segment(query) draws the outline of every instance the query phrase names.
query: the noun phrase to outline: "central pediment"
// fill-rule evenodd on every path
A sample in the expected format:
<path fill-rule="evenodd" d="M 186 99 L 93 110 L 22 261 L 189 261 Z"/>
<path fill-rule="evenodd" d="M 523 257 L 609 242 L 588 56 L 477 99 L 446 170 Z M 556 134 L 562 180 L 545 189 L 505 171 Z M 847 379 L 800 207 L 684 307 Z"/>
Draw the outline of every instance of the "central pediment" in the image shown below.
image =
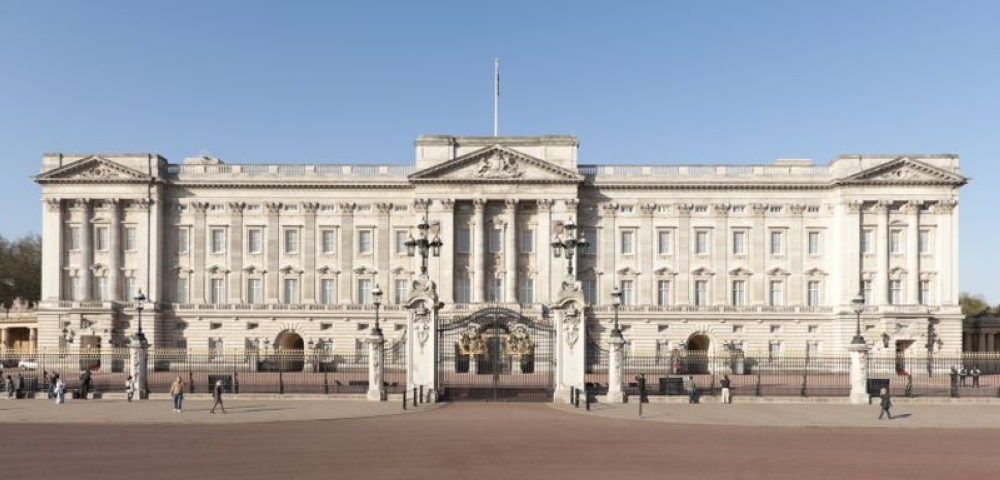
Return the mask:
<path fill-rule="evenodd" d="M 415 172 L 408 177 L 411 182 L 418 183 L 579 183 L 583 181 L 583 176 L 576 172 L 554 164 L 500 145 L 494 145 L 467 154 L 437 165 Z"/>
<path fill-rule="evenodd" d="M 37 183 L 149 183 L 153 178 L 148 175 L 103 157 L 95 155 L 91 155 L 72 163 L 43 173 L 32 177 Z"/>
<path fill-rule="evenodd" d="M 912 184 L 916 185 L 937 184 L 961 186 L 969 181 L 963 176 L 909 157 L 904 156 L 885 163 L 862 171 L 842 179 L 836 182 L 842 184 L 884 184 L 901 185 Z"/>

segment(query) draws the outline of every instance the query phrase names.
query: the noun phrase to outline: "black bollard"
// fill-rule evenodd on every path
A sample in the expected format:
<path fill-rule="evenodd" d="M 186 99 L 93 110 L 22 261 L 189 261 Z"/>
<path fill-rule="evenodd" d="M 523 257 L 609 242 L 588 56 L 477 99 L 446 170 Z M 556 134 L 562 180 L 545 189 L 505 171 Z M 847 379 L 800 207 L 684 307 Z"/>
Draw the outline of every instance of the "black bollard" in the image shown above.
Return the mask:
<path fill-rule="evenodd" d="M 324 394 L 329 395 L 329 384 L 327 374 L 328 373 L 324 372 Z"/>
<path fill-rule="evenodd" d="M 419 402 L 423 403 L 427 403 L 424 397 L 424 386 L 420 384 L 419 389 Z"/>
<path fill-rule="evenodd" d="M 418 400 L 417 397 L 418 389 L 415 387 L 413 390 L 413 401 L 412 405 L 413 407 L 417 407 L 418 403 L 417 405 Z"/>
<path fill-rule="evenodd" d="M 193 394 L 195 390 L 195 386 L 193 378 L 193 372 L 189 370 L 189 383 L 188 381 L 189 387 L 189 393 Z"/>
<path fill-rule="evenodd" d="M 589 389 L 584 391 L 585 399 L 585 406 L 587 411 L 590 411 L 591 402 L 589 393 Z"/>
<path fill-rule="evenodd" d="M 407 410 L 407 391 L 405 388 L 403 391 L 402 400 L 403 398 L 402 406 L 404 411 Z"/>
<path fill-rule="evenodd" d="M 239 385 L 238 372 L 234 372 L 234 376 L 233 374 L 234 382 L 234 386 L 233 384 L 234 390 L 234 394 L 239 394 Z"/>
<path fill-rule="evenodd" d="M 284 395 L 284 391 L 283 372 L 279 370 L 279 394 Z"/>

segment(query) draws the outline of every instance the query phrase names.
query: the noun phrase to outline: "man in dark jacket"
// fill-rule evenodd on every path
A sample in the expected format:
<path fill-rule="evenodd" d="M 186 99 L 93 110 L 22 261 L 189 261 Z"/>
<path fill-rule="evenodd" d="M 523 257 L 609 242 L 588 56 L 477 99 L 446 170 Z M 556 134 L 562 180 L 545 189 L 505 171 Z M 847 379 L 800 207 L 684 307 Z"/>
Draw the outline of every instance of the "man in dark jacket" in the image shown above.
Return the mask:
<path fill-rule="evenodd" d="M 24 378 L 21 372 L 18 372 L 17 376 L 15 379 L 15 398 L 17 399 L 24 398 L 22 393 L 24 388 Z"/>
<path fill-rule="evenodd" d="M 80 377 L 80 393 L 81 399 L 87 400 L 88 396 L 91 386 L 91 374 L 89 370 L 85 370 Z"/>
<path fill-rule="evenodd" d="M 880 390 L 880 411 L 879 420 L 883 419 L 883 415 L 887 415 L 889 420 L 893 419 L 890 410 L 892 404 L 890 395 L 885 387 Z"/>

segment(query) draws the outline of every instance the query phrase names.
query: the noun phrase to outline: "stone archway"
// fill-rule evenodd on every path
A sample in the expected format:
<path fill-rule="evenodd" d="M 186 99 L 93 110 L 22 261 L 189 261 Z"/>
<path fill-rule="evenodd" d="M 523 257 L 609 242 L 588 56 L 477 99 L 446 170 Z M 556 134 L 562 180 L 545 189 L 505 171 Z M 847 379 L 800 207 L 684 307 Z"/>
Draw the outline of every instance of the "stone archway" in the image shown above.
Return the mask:
<path fill-rule="evenodd" d="M 301 372 L 304 367 L 304 340 L 300 335 L 293 331 L 284 331 L 277 336 L 276 343 L 277 364 L 279 371 L 296 372 Z"/>
<path fill-rule="evenodd" d="M 686 371 L 692 374 L 701 374 L 708 373 L 708 353 L 711 345 L 711 341 L 709 337 L 703 333 L 696 333 L 688 338 L 685 344 L 686 356 L 685 361 L 686 367 Z"/>

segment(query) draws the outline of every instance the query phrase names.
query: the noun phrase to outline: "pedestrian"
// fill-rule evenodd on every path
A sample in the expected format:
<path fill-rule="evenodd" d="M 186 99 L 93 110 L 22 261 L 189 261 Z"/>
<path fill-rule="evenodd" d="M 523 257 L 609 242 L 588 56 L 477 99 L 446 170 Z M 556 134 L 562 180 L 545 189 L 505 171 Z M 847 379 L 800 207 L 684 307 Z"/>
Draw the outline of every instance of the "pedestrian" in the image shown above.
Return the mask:
<path fill-rule="evenodd" d="M 8 374 L 5 380 L 5 387 L 6 395 L 8 399 L 13 399 L 15 394 L 14 383 L 12 376 Z"/>
<path fill-rule="evenodd" d="M 959 373 L 961 384 L 962 387 L 966 386 L 966 379 L 968 375 L 968 370 L 963 366 L 962 366 Z"/>
<path fill-rule="evenodd" d="M 981 371 L 978 366 L 979 365 L 974 365 L 970 372 L 972 379 L 973 387 L 978 388 L 980 385 L 980 379 Z"/>
<path fill-rule="evenodd" d="M 215 402 L 210 412 L 213 415 L 216 407 L 217 406 L 221 407 L 223 414 L 227 413 L 224 406 L 222 397 L 224 389 L 223 384 L 221 379 L 216 381 L 213 391 L 213 397 Z"/>
<path fill-rule="evenodd" d="M 56 404 L 64 404 L 64 400 L 66 385 L 64 381 L 61 378 L 59 374 L 55 374 L 53 378 L 53 390 Z"/>
<path fill-rule="evenodd" d="M 689 404 L 696 404 L 696 385 L 692 375 L 688 375 L 684 380 L 683 384 L 685 389 L 688 394 L 689 398 Z"/>
<path fill-rule="evenodd" d="M 91 373 L 90 373 L 89 369 L 83 372 L 80 376 L 80 395 L 81 399 L 86 400 L 92 385 Z"/>
<path fill-rule="evenodd" d="M 49 390 L 50 379 L 47 370 L 43 370 L 42 384 L 46 390 Z"/>
<path fill-rule="evenodd" d="M 182 413 L 183 395 L 185 383 L 179 375 L 171 385 L 169 392 L 173 400 L 174 412 Z"/>
<path fill-rule="evenodd" d="M 724 375 L 723 379 L 720 382 L 722 394 L 722 404 L 730 404 L 731 402 L 730 385 L 731 383 L 728 375 Z"/>
<path fill-rule="evenodd" d="M 887 415 L 888 419 L 892 420 L 893 418 L 890 411 L 892 404 L 890 396 L 886 388 L 881 388 L 880 393 L 880 409 L 879 420 L 883 419 L 883 415 Z"/>
<path fill-rule="evenodd" d="M 49 380 L 47 387 L 47 398 L 51 400 L 55 399 L 55 379 L 59 376 L 57 372 L 53 372 L 53 376 Z"/>
<path fill-rule="evenodd" d="M 125 382 L 125 392 L 127 397 L 127 401 L 130 402 L 132 401 L 134 394 L 134 390 L 135 386 L 134 381 L 132 376 L 130 375 Z"/>
<path fill-rule="evenodd" d="M 15 379 L 15 399 L 23 398 L 23 394 L 22 392 L 24 388 L 24 378 L 21 372 L 18 372 L 17 376 Z"/>

